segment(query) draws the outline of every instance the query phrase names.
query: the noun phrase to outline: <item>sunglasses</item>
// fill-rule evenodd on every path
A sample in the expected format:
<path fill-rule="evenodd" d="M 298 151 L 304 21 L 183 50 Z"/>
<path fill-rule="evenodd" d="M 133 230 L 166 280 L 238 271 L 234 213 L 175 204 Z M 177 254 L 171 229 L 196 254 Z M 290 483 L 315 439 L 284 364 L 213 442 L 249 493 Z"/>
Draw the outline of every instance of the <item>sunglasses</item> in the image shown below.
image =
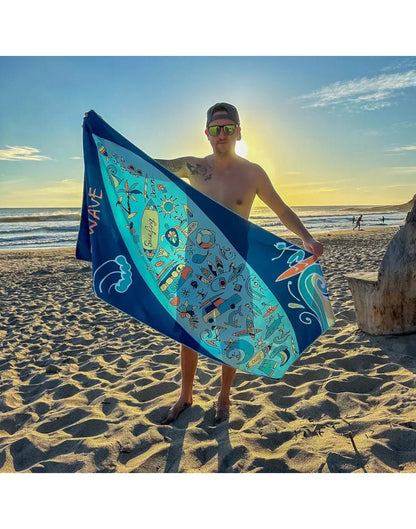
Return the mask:
<path fill-rule="evenodd" d="M 237 125 L 233 124 L 227 124 L 229 125 L 225 125 L 219 126 L 220 125 L 213 126 L 209 126 L 208 128 L 208 132 L 210 136 L 218 136 L 220 133 L 221 129 L 223 129 L 225 135 L 232 135 L 236 132 Z"/>

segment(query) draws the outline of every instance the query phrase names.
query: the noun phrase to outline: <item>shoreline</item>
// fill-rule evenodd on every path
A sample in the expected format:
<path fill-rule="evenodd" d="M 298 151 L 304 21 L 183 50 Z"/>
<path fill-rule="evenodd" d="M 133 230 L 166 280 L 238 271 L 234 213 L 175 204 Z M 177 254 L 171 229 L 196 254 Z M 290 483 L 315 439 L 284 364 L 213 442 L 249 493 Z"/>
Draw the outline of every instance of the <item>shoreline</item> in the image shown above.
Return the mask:
<path fill-rule="evenodd" d="M 313 236 L 320 237 L 327 236 L 342 237 L 347 234 L 354 233 L 368 232 L 367 233 L 384 232 L 388 234 L 392 233 L 393 234 L 400 229 L 400 226 L 377 226 L 379 227 L 362 228 L 359 230 L 352 230 L 352 228 L 330 231 L 332 230 L 309 231 Z M 0 254 L 8 252 L 34 252 L 38 251 L 63 250 L 67 251 L 71 250 L 75 253 L 76 243 L 66 246 L 37 247 L 23 248 L 14 248 L 4 249 L 0 248 Z M 261 228 L 269 231 L 275 235 L 284 239 L 299 239 L 294 233 L 285 232 L 284 234 L 278 233 L 274 230 L 269 228 Z"/>
<path fill-rule="evenodd" d="M 416 402 L 416 354 L 413 335 L 392 337 L 370 336 L 358 330 L 351 296 L 344 274 L 353 271 L 378 269 L 387 246 L 398 228 L 378 228 L 320 233 L 326 250 L 320 260 L 328 286 L 329 295 L 336 317 L 336 324 L 303 353 L 280 381 L 236 373 L 231 394 L 232 404 L 230 421 L 214 426 L 214 408 L 221 384 L 220 368 L 214 361 L 200 357 L 195 378 L 193 406 L 185 411 L 173 425 L 161 425 L 160 421 L 179 395 L 180 379 L 180 358 L 178 344 L 96 298 L 92 290 L 91 266 L 88 262 L 76 260 L 73 248 L 0 251 L 1 294 L 4 307 L 0 324 L 0 473 L 70 472 L 235 473 L 279 472 L 326 473 L 389 473 L 416 472 L 416 424 L 414 418 Z"/>

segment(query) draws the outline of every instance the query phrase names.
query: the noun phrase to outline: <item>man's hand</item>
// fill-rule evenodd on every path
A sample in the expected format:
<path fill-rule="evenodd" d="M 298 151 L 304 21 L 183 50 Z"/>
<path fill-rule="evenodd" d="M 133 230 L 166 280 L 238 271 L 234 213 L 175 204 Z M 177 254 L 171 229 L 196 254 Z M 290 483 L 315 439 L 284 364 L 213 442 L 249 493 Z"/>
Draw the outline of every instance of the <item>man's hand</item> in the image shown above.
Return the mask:
<path fill-rule="evenodd" d="M 318 259 L 322 254 L 324 250 L 323 245 L 319 242 L 312 238 L 307 239 L 303 240 L 303 245 L 306 250 L 310 252 L 314 255 L 315 259 Z"/>

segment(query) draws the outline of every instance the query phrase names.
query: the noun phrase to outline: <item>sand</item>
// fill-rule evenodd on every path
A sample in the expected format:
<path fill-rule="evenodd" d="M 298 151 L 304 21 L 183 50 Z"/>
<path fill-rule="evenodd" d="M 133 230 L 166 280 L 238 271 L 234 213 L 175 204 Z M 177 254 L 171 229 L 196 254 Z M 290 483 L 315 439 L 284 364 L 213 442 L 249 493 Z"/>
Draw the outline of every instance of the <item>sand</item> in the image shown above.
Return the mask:
<path fill-rule="evenodd" d="M 344 274 L 352 271 L 377 269 L 395 228 L 370 230 L 323 233 L 319 237 L 326 247 L 321 261 L 336 316 L 336 325 L 309 348 L 279 382 L 237 372 L 232 391 L 232 407 L 230 421 L 214 425 L 214 406 L 220 387 L 220 369 L 216 363 L 201 356 L 195 380 L 194 403 L 172 426 L 158 424 L 178 396 L 180 374 L 177 344 L 98 299 L 92 293 L 90 263 L 74 260 L 74 249 L 0 252 L 0 297 L 1 301 L 0 344 L 0 473 L 69 472 L 167 473 L 268 472 L 327 473 L 395 473 L 416 471 L 416 336 L 372 337 L 358 330 L 351 297 Z"/>

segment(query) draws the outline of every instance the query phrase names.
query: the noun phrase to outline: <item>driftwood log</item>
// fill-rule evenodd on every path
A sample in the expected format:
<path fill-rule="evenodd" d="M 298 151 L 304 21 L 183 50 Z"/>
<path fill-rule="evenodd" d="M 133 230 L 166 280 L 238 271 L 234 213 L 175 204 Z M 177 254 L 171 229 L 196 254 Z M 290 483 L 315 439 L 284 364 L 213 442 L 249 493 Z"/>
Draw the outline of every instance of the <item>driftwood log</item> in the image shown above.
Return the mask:
<path fill-rule="evenodd" d="M 378 272 L 360 272 L 347 274 L 346 278 L 352 293 L 356 313 L 358 328 L 372 335 L 399 334 L 416 333 L 416 201 L 408 214 L 405 223 L 394 236 L 389 245 L 384 256 Z"/>

